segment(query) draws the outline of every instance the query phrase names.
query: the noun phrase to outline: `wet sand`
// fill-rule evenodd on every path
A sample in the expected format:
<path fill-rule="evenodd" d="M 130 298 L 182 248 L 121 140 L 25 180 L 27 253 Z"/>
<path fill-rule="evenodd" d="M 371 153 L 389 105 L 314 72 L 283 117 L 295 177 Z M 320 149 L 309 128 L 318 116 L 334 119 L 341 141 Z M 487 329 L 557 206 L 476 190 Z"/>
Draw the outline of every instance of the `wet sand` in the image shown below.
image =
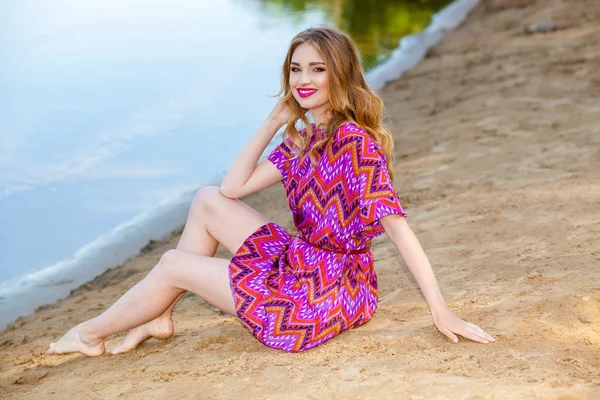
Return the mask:
<path fill-rule="evenodd" d="M 236 318 L 223 314 L 194 295 L 186 295 L 174 312 L 176 335 L 165 341 L 150 340 L 131 353 L 90 359 L 80 355 L 45 356 L 45 347 L 72 326 L 103 311 L 148 272 L 166 250 L 175 247 L 179 233 L 161 242 L 152 243 L 137 257 L 87 283 L 65 299 L 18 320 L 0 333 L 0 397 L 13 399 L 118 398 L 215 398 L 366 399 L 600 399 L 600 68 L 600 2 L 593 0 L 483 0 L 466 22 L 442 41 L 421 64 L 382 91 L 396 141 L 395 186 L 409 215 L 409 222 L 429 257 L 447 303 L 460 317 L 479 325 L 498 340 L 487 346 L 459 337 L 459 344 L 451 344 L 433 325 L 425 299 L 392 243 L 384 234 L 373 243 L 380 288 L 380 303 L 373 319 L 360 328 L 346 332 L 326 344 L 304 353 L 290 354 L 265 347 L 252 337 Z M 243 200 L 292 231 L 294 225 L 280 184 Z M 220 247 L 217 256 L 227 258 L 232 256 Z"/>

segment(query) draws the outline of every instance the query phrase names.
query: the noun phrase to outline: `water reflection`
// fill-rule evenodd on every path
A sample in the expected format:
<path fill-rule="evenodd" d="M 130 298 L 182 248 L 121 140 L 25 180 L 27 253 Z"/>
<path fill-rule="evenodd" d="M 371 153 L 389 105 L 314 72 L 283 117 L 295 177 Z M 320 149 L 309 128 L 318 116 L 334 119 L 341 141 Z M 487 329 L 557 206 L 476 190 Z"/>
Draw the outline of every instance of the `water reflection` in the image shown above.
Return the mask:
<path fill-rule="evenodd" d="M 258 4 L 264 15 L 277 16 L 284 18 L 294 18 L 294 16 L 305 15 L 310 12 L 319 11 L 324 14 L 327 21 L 331 24 L 350 34 L 357 43 L 363 59 L 364 68 L 368 69 L 386 60 L 391 52 L 398 46 L 399 39 L 403 36 L 419 32 L 428 25 L 431 15 L 452 1 L 446 0 L 310 0 L 252 0 L 252 2 L 237 0 L 241 3 L 249 3 Z"/>

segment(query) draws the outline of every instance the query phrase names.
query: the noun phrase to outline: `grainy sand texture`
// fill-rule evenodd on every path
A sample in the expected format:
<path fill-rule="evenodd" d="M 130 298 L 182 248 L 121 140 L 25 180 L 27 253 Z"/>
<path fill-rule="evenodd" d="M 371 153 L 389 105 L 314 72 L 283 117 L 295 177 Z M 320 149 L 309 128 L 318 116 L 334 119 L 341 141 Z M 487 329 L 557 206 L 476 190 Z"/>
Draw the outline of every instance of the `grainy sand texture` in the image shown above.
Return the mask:
<path fill-rule="evenodd" d="M 464 25 L 446 36 L 421 64 L 382 91 L 396 141 L 395 185 L 409 215 L 409 222 L 428 255 L 448 306 L 464 319 L 476 323 L 498 340 L 486 346 L 460 337 L 458 344 L 452 344 L 435 327 L 422 294 L 392 243 L 384 234 L 372 243 L 380 285 L 380 303 L 373 319 L 362 327 L 344 333 L 325 344 L 307 352 L 290 354 L 262 346 L 234 317 L 225 315 L 195 296 L 187 295 L 174 311 L 176 333 L 170 340 L 150 340 L 131 353 L 89 359 L 81 355 L 45 356 L 44 350 L 70 327 L 102 312 L 150 270 L 162 254 L 177 244 L 178 234 L 147 247 L 140 255 L 74 291 L 70 297 L 21 318 L 0 333 L 0 397 L 15 399 L 158 399 L 167 398 L 196 399 L 239 398 L 260 399 L 600 399 L 600 0 L 487 0 L 475 8 Z M 279 184 L 243 200 L 290 230 L 294 228 L 283 190 Z M 227 258 L 232 256 L 221 248 L 216 256 Z M 120 338 L 109 339 L 109 346 Z"/>

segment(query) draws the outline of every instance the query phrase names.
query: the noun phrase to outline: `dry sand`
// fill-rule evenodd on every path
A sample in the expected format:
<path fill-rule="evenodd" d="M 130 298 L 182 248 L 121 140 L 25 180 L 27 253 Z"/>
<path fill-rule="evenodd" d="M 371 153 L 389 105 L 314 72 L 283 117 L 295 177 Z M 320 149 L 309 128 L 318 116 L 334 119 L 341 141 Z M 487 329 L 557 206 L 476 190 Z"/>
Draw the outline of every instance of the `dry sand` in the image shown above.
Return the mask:
<path fill-rule="evenodd" d="M 396 186 L 410 216 L 409 221 L 430 258 L 447 304 L 463 318 L 476 323 L 498 339 L 487 346 L 462 338 L 454 345 L 436 330 L 421 292 L 391 242 L 383 235 L 373 243 L 380 283 L 380 305 L 372 321 L 306 353 L 290 354 L 264 347 L 245 330 L 236 318 L 220 313 L 195 296 L 187 295 L 175 311 L 176 336 L 163 342 L 150 340 L 129 354 L 88 359 L 80 355 L 46 356 L 42 350 L 71 326 L 101 312 L 144 275 L 167 249 L 175 247 L 177 235 L 148 247 L 142 254 L 78 289 L 70 297 L 16 321 L 0 334 L 0 397 L 17 399 L 114 398 L 223 398 L 358 399 L 367 398 L 426 399 L 600 399 L 600 82 L 600 0 L 483 1 L 473 12 L 466 23 L 443 40 L 418 67 L 382 90 L 396 138 Z M 244 200 L 290 230 L 294 227 L 280 184 Z M 539 20 L 553 20 L 559 30 L 533 34 L 524 34 L 524 28 Z M 230 257 L 222 248 L 216 256 Z"/>

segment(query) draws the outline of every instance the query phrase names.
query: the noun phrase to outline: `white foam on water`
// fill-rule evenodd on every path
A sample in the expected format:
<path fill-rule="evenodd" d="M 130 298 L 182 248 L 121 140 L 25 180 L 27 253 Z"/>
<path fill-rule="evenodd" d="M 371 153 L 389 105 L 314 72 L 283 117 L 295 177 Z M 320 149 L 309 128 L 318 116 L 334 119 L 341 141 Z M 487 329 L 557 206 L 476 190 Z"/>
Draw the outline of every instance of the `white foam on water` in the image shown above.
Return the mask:
<path fill-rule="evenodd" d="M 463 22 L 469 13 L 479 2 L 479 0 L 456 0 L 445 8 L 432 16 L 430 24 L 422 31 L 417 34 L 406 36 L 400 39 L 398 48 L 394 50 L 389 59 L 384 63 L 374 68 L 367 72 L 366 77 L 369 84 L 373 89 L 378 90 L 382 89 L 387 82 L 397 79 L 405 72 L 417 65 L 424 57 L 430 48 L 437 44 L 447 32 L 453 29 Z"/>
<path fill-rule="evenodd" d="M 120 225 L 108 233 L 80 248 L 73 256 L 35 272 L 4 282 L 0 288 L 0 328 L 20 316 L 32 312 L 37 306 L 55 301 L 69 294 L 71 290 L 94 278 L 98 275 L 136 255 L 149 241 L 163 238 L 185 223 L 190 203 L 197 188 L 189 188 L 178 195 L 164 201 L 154 208 L 142 213 Z M 223 176 L 219 174 L 206 184 L 218 184 Z"/>

